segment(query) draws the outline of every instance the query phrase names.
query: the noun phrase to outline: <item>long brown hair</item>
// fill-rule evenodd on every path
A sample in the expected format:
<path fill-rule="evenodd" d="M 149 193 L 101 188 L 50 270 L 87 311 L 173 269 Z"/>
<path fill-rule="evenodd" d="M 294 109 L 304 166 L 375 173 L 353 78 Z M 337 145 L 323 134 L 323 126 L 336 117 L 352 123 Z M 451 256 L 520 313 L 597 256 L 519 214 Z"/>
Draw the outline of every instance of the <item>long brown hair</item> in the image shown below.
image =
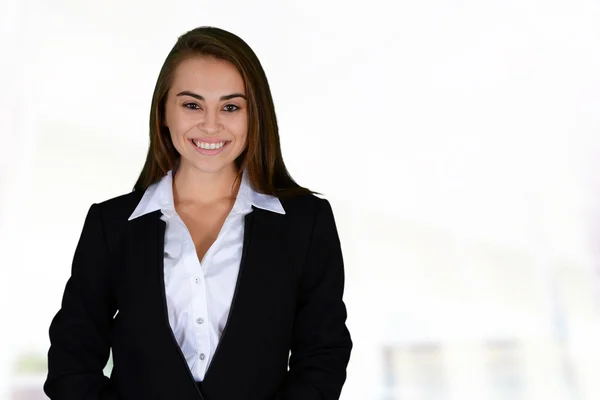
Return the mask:
<path fill-rule="evenodd" d="M 160 71 L 153 94 L 150 115 L 150 143 L 145 164 L 133 190 L 143 192 L 152 184 L 159 180 L 178 164 L 180 156 L 172 142 L 168 129 L 164 124 L 165 101 L 172 82 L 175 69 L 183 61 L 191 57 L 208 56 L 230 62 L 238 69 L 244 82 L 248 101 L 248 146 L 236 160 L 239 171 L 237 179 L 241 179 L 242 170 L 246 169 L 250 183 L 257 192 L 280 197 L 287 197 L 298 194 L 314 192 L 300 186 L 292 179 L 285 166 L 281 152 L 278 126 L 272 97 L 267 78 L 260 62 L 251 48 L 239 36 L 219 28 L 206 26 L 196 28 L 180 36 L 167 57 Z"/>

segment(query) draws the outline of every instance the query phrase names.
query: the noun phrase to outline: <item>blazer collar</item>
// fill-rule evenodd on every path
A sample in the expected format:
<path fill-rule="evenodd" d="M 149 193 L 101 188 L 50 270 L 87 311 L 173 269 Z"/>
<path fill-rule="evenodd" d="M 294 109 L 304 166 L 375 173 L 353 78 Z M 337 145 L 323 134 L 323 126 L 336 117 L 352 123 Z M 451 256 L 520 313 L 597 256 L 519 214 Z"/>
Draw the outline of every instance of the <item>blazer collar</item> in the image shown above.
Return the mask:
<path fill-rule="evenodd" d="M 173 170 L 169 170 L 166 175 L 157 182 L 147 188 L 137 206 L 129 218 L 129 221 L 142 216 L 159 210 L 168 218 L 172 217 L 175 213 L 175 209 L 173 195 Z M 242 179 L 238 193 L 232 211 L 246 214 L 251 211 L 253 206 L 265 210 L 280 214 L 285 214 L 285 211 L 279 199 L 276 197 L 260 193 L 253 189 L 247 175 L 247 171 L 245 169 L 242 174 Z"/>

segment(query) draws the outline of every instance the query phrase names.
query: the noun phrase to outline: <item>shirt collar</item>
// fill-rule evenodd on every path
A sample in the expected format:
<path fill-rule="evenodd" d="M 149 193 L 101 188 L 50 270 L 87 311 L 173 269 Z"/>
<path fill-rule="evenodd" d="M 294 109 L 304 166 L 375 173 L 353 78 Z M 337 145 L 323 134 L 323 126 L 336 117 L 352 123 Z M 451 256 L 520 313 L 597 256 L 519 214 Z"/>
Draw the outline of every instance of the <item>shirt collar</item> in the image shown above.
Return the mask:
<path fill-rule="evenodd" d="M 129 218 L 129 221 L 155 211 L 159 210 L 168 218 L 172 217 L 175 213 L 173 194 L 173 170 L 170 170 L 166 175 L 157 182 L 151 185 L 147 188 L 137 206 Z M 233 207 L 232 212 L 250 212 L 252 206 L 279 214 L 286 214 L 280 201 L 277 197 L 260 193 L 254 190 L 251 185 L 245 169 L 242 174 L 242 179 L 238 193 Z"/>

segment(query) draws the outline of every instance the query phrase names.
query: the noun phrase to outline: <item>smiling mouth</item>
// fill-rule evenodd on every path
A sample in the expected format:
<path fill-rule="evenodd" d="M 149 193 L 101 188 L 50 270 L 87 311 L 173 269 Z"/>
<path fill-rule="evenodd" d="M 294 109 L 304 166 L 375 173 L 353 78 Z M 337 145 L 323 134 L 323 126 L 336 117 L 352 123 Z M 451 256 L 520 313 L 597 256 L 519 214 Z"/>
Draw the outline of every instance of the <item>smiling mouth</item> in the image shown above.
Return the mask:
<path fill-rule="evenodd" d="M 197 147 L 201 149 L 208 150 L 217 150 L 222 148 L 231 142 L 229 141 L 214 142 L 212 143 L 204 142 L 200 140 L 196 139 L 191 139 L 190 141 Z"/>

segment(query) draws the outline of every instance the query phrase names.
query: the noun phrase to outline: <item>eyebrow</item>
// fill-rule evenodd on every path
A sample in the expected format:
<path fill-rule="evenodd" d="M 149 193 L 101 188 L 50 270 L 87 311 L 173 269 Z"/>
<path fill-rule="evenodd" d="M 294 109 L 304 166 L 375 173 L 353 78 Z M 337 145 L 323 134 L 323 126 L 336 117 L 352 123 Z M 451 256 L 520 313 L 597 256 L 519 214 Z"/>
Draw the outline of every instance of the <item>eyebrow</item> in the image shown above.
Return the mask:
<path fill-rule="evenodd" d="M 205 100 L 202 96 L 193 92 L 187 91 L 183 91 L 179 93 L 175 96 L 189 96 L 197 99 L 201 101 Z M 232 93 L 232 94 L 221 96 L 220 101 L 224 101 L 239 97 L 245 99 L 246 101 L 246 97 L 244 94 L 240 93 Z"/>

